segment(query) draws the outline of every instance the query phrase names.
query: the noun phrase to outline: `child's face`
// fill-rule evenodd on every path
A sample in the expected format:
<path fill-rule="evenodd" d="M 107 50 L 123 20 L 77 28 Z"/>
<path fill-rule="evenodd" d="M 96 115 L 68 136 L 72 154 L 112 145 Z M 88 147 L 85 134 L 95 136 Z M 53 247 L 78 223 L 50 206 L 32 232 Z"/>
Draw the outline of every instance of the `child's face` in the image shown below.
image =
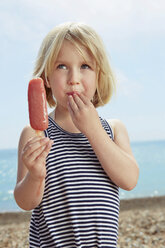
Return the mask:
<path fill-rule="evenodd" d="M 57 108 L 59 105 L 65 108 L 67 107 L 67 102 L 68 94 L 72 94 L 74 92 L 80 93 L 86 95 L 90 101 L 92 99 L 95 93 L 96 89 L 96 82 L 97 78 L 96 71 L 96 63 L 94 59 L 88 52 L 84 47 L 83 49 L 84 57 L 80 54 L 72 43 L 68 41 L 64 41 L 56 61 L 54 67 L 53 71 L 49 77 L 49 81 L 50 87 L 57 102 Z"/>

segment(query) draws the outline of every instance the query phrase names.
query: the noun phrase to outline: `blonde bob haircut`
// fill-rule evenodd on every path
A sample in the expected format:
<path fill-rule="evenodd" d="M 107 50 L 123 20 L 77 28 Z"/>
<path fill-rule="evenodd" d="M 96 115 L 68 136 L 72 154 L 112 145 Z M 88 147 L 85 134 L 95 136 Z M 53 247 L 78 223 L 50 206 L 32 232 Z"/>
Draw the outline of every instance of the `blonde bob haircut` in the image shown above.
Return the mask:
<path fill-rule="evenodd" d="M 115 79 L 110 66 L 108 58 L 106 54 L 104 46 L 101 39 L 95 31 L 90 27 L 85 24 L 81 23 L 64 23 L 56 27 L 47 34 L 42 43 L 37 57 L 34 69 L 33 76 L 36 77 L 41 77 L 44 81 L 46 91 L 47 101 L 50 107 L 55 107 L 56 103 L 52 93 L 52 90 L 45 85 L 47 85 L 49 76 L 54 69 L 54 65 L 57 59 L 60 50 L 64 40 L 70 41 L 81 54 L 83 57 L 83 48 L 85 48 L 89 53 L 96 61 L 96 68 L 97 78 L 96 91 L 92 101 L 94 106 L 97 107 L 102 106 L 107 103 L 110 99 L 115 89 Z"/>

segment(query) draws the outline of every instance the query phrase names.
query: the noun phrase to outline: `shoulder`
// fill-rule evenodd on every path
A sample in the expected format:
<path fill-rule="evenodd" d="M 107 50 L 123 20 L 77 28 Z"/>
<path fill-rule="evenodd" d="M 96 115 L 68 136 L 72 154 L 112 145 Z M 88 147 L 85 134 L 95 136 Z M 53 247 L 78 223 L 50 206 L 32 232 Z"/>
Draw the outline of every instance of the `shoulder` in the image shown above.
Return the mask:
<path fill-rule="evenodd" d="M 24 127 L 21 133 L 21 135 L 26 136 L 27 135 L 34 136 L 35 134 L 35 130 L 30 127 L 32 126 L 28 125 Z"/>
<path fill-rule="evenodd" d="M 114 135 L 114 139 L 115 137 L 116 139 L 119 134 L 128 135 L 127 130 L 123 122 L 118 119 L 111 119 L 107 120 L 112 129 Z"/>
<path fill-rule="evenodd" d="M 29 125 L 28 125 L 24 127 L 22 131 L 21 136 L 28 137 L 35 137 L 37 134 L 36 130 L 35 130 Z M 44 136 L 44 132 L 42 131 L 38 131 L 40 132 L 40 136 Z"/>
<path fill-rule="evenodd" d="M 31 128 L 32 127 L 28 125 L 24 127 L 21 133 L 20 137 L 19 146 L 22 146 L 20 147 L 24 146 L 25 143 L 32 138 L 36 137 L 36 135 L 37 135 L 35 130 Z M 41 131 L 41 136 L 45 137 L 43 136 L 45 136 L 43 131 L 42 133 Z"/>
<path fill-rule="evenodd" d="M 126 127 L 123 122 L 117 119 L 110 119 L 108 120 L 107 120 L 112 129 L 114 137 L 114 142 L 120 147 L 124 150 L 130 151 L 130 153 L 132 153 L 131 150 L 130 146 L 130 142 L 128 132 Z"/>

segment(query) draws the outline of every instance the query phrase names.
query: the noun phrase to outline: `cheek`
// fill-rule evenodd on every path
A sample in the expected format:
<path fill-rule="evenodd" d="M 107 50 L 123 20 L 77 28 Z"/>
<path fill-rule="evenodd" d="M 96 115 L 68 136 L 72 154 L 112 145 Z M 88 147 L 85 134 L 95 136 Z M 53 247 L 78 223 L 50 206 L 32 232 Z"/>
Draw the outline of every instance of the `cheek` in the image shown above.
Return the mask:
<path fill-rule="evenodd" d="M 54 91 L 59 90 L 59 91 L 63 89 L 64 85 L 63 81 L 60 77 L 56 76 L 54 76 L 52 81 L 51 82 L 51 87 Z"/>
<path fill-rule="evenodd" d="M 94 81 L 90 81 L 89 83 L 88 81 L 88 85 L 87 83 L 84 88 L 85 92 L 84 92 L 86 96 L 90 99 L 92 99 L 96 91 L 96 82 Z"/>
<path fill-rule="evenodd" d="M 63 90 L 62 85 L 57 82 L 54 82 L 51 86 L 52 92 L 56 100 L 62 97 L 62 94 Z"/>

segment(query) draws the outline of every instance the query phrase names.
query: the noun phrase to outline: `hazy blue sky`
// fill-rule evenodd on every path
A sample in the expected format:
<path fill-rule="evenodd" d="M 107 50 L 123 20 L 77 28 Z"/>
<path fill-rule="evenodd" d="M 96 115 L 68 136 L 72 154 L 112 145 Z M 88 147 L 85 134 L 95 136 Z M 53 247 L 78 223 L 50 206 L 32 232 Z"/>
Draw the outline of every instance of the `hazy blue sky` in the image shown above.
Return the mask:
<path fill-rule="evenodd" d="M 34 61 L 41 43 L 48 31 L 58 24 L 68 21 L 79 21 L 87 23 L 95 29 L 101 36 L 105 44 L 110 60 L 118 81 L 117 94 L 107 106 L 98 109 L 100 115 L 106 118 L 119 118 L 124 122 L 128 130 L 131 141 L 140 140 L 146 140 L 165 139 L 165 29 L 165 0 L 85 0 L 81 1 L 75 0 L 14 0 L 0 0 L 0 65 L 1 71 L 0 110 L 0 127 L 1 133 L 0 148 L 13 148 L 17 147 L 20 133 L 24 126 L 28 124 L 27 86 L 30 79 Z"/>

